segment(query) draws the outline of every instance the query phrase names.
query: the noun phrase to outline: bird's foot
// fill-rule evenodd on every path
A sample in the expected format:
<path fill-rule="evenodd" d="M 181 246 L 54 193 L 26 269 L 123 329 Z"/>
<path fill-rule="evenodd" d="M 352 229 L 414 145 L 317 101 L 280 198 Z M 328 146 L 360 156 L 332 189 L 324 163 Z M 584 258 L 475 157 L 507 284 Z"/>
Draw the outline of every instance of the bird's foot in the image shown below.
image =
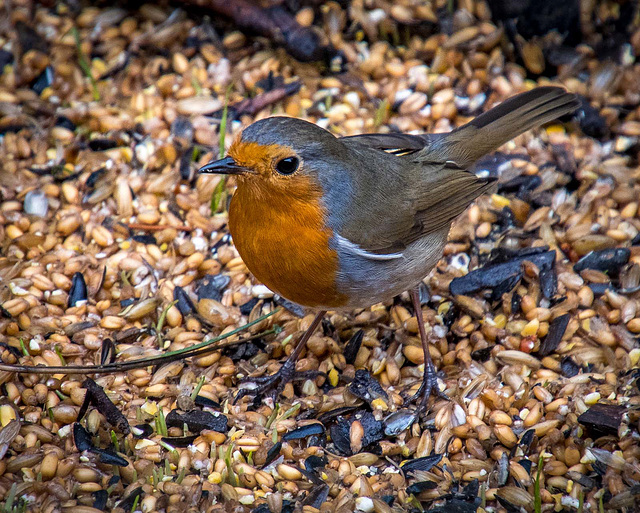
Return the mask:
<path fill-rule="evenodd" d="M 262 396 L 268 396 L 275 400 L 284 389 L 285 385 L 294 378 L 295 370 L 295 361 L 287 359 L 277 372 L 267 376 L 252 378 L 248 378 L 238 385 L 239 390 L 234 399 L 234 404 L 238 402 L 242 397 L 247 396 L 255 397 Z"/>
<path fill-rule="evenodd" d="M 443 392 L 439 389 L 437 378 L 437 372 L 432 362 L 428 362 L 425 366 L 422 382 L 417 392 L 405 401 L 404 406 L 413 403 L 417 403 L 416 413 L 420 414 L 426 409 L 430 395 L 433 395 L 437 398 L 443 399 L 447 401 L 451 399 Z"/>
<path fill-rule="evenodd" d="M 326 374 L 318 371 L 313 371 L 295 372 L 295 361 L 288 358 L 276 373 L 266 376 L 244 379 L 239 386 L 239 390 L 234 399 L 234 404 L 238 402 L 244 396 L 255 397 L 269 397 L 275 401 L 284 388 L 287 383 L 291 381 L 298 381 L 308 379 L 312 379 Z"/>
<path fill-rule="evenodd" d="M 296 378 L 295 366 L 298 359 L 308 340 L 320 323 L 326 311 L 319 311 L 310 325 L 298 342 L 290 355 L 278 371 L 272 375 L 254 378 L 249 378 L 243 381 L 239 386 L 239 390 L 234 399 L 234 404 L 244 396 L 249 396 L 255 399 L 264 398 L 271 398 L 274 402 L 283 390 L 286 384 Z M 321 373 L 314 371 L 310 371 L 305 373 L 300 373 L 305 380 L 305 375 L 312 375 L 316 376 Z"/>

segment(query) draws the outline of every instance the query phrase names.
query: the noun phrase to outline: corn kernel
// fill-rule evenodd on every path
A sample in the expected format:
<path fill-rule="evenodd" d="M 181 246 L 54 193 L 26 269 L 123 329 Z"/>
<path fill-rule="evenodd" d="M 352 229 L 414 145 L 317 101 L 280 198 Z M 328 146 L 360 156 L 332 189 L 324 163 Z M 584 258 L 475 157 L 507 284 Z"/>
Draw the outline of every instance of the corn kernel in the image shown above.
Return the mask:
<path fill-rule="evenodd" d="M 209 482 L 213 484 L 217 484 L 221 483 L 222 479 L 222 475 L 218 472 L 213 471 L 207 478 Z"/>
<path fill-rule="evenodd" d="M 378 409 L 384 411 L 388 410 L 388 406 L 386 402 L 381 398 L 376 398 L 371 402 L 371 406 L 375 409 Z"/>
<path fill-rule="evenodd" d="M 523 337 L 536 335 L 540 325 L 540 323 L 538 319 L 534 319 L 525 325 L 524 329 L 520 332 Z"/>
<path fill-rule="evenodd" d="M 152 401 L 147 401 L 141 406 L 141 410 L 146 413 L 150 415 L 156 415 L 158 411 L 158 407 L 156 402 Z"/>
<path fill-rule="evenodd" d="M 339 376 L 337 371 L 334 367 L 329 371 L 328 375 L 330 384 L 334 387 L 336 387 L 338 383 L 339 379 Z"/>
<path fill-rule="evenodd" d="M 496 208 L 501 209 L 510 205 L 511 201 L 507 198 L 503 196 L 497 194 L 493 194 L 491 197 L 492 202 Z"/>

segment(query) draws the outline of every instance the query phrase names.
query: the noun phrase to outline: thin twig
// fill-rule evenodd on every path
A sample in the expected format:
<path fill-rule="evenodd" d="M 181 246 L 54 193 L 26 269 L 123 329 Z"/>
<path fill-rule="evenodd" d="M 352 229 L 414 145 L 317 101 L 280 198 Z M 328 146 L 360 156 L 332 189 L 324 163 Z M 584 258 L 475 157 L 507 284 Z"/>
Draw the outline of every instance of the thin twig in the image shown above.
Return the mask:
<path fill-rule="evenodd" d="M 301 82 L 293 82 L 263 93 L 253 98 L 246 98 L 228 107 L 234 112 L 235 116 L 248 115 L 253 116 L 263 109 L 280 101 L 289 96 L 298 92 L 301 87 Z"/>

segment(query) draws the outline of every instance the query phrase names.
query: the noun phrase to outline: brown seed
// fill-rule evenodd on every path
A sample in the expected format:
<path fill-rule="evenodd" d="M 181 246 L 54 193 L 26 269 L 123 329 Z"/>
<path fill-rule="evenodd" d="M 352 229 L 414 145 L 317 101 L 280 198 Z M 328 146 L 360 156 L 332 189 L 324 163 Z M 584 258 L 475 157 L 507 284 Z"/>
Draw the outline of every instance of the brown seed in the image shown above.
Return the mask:
<path fill-rule="evenodd" d="M 635 333 L 640 333 L 640 318 L 634 318 L 627 323 L 627 328 L 630 332 Z"/>
<path fill-rule="evenodd" d="M 533 496 L 523 489 L 515 486 L 505 486 L 496 491 L 496 495 L 504 499 L 509 503 L 521 508 L 530 508 L 534 501 Z"/>
<path fill-rule="evenodd" d="M 545 59 L 541 48 L 537 43 L 525 42 L 522 49 L 523 60 L 527 69 L 533 73 L 538 74 L 543 72 L 545 65 Z"/>
<path fill-rule="evenodd" d="M 513 460 L 509 462 L 509 468 L 511 476 L 521 485 L 527 487 L 533 482 L 530 475 L 524 467 L 518 463 Z"/>
<path fill-rule="evenodd" d="M 565 396 L 560 398 L 556 399 L 545 406 L 545 411 L 550 412 L 555 412 L 559 410 L 564 406 L 568 405 L 568 400 Z"/>
<path fill-rule="evenodd" d="M 124 317 L 128 320 L 137 320 L 149 315 L 154 312 L 159 302 L 159 298 L 153 297 L 144 300 L 136 303 L 130 308 L 124 312 Z"/>
<path fill-rule="evenodd" d="M 24 468 L 31 468 L 38 464 L 43 459 L 44 455 L 41 451 L 35 452 L 24 452 L 9 460 L 6 465 L 6 473 L 15 473 L 19 472 Z"/>
<path fill-rule="evenodd" d="M 493 435 L 493 432 L 492 432 L 490 427 L 485 424 L 480 424 L 482 425 L 477 426 L 474 428 L 478 434 L 478 438 L 481 442 L 485 442 L 489 440 L 490 440 Z"/>
<path fill-rule="evenodd" d="M 481 444 L 478 440 L 473 438 L 468 438 L 465 442 L 466 447 L 470 455 L 480 460 L 486 460 L 487 456 L 486 452 Z"/>
<path fill-rule="evenodd" d="M 396 361 L 394 358 L 388 358 L 386 362 L 386 366 L 385 368 L 388 380 L 390 384 L 394 385 L 398 383 L 400 379 L 400 370 Z"/>
<path fill-rule="evenodd" d="M 369 466 L 375 464 L 379 460 L 379 456 L 371 453 L 363 452 L 349 457 L 349 459 L 354 465 L 358 466 L 367 465 Z"/>
<path fill-rule="evenodd" d="M 470 416 L 474 416 L 482 420 L 484 417 L 486 410 L 486 406 L 484 402 L 479 398 L 474 398 L 469 404 L 468 408 L 468 412 Z M 482 383 L 484 384 L 485 382 L 483 379 Z"/>
<path fill-rule="evenodd" d="M 100 321 L 100 326 L 105 329 L 116 330 L 122 329 L 126 324 L 126 320 L 123 318 L 115 316 L 104 316 Z"/>
<path fill-rule="evenodd" d="M 116 182 L 116 186 L 115 197 L 117 205 L 117 211 L 121 216 L 128 217 L 132 215 L 133 211 L 132 206 L 133 198 L 130 185 L 127 180 L 122 177 L 119 177 Z"/>
<path fill-rule="evenodd" d="M 223 39 L 223 44 L 225 48 L 230 49 L 237 49 L 242 47 L 246 43 L 246 38 L 242 32 L 234 31 L 227 34 Z"/>
<path fill-rule="evenodd" d="M 500 352 L 495 356 L 504 363 L 512 365 L 525 365 L 537 371 L 541 366 L 540 360 L 533 356 L 522 351 L 510 350 L 505 350 Z"/>
<path fill-rule="evenodd" d="M 93 493 L 98 491 L 102 489 L 102 485 L 100 483 L 96 483 L 86 482 L 87 483 L 82 483 L 78 484 L 78 491 L 81 493 Z"/>
<path fill-rule="evenodd" d="M 175 73 L 184 74 L 188 70 L 189 64 L 188 60 L 183 54 L 179 53 L 175 53 L 173 56 L 172 63 L 173 69 L 177 72 Z"/>
<path fill-rule="evenodd" d="M 505 425 L 497 424 L 493 429 L 494 433 L 500 442 L 504 445 L 509 448 L 513 447 L 517 442 L 517 438 L 510 427 Z"/>
<path fill-rule="evenodd" d="M 16 298 L 3 302 L 2 306 L 10 315 L 15 317 L 24 312 L 29 308 L 29 303 L 24 299 L 20 298 Z"/>
<path fill-rule="evenodd" d="M 190 115 L 194 114 L 199 115 L 206 115 L 219 110 L 222 106 L 221 101 L 216 98 L 203 96 L 195 96 L 197 97 L 186 98 L 178 101 L 176 106 L 178 113 L 185 115 Z"/>
<path fill-rule="evenodd" d="M 10 225 L 5 228 L 5 233 L 9 239 L 14 240 L 18 239 L 20 237 L 24 234 L 24 232 L 14 225 Z"/>
<path fill-rule="evenodd" d="M 491 231 L 492 227 L 491 223 L 485 222 L 481 224 L 480 224 L 476 230 L 476 237 L 480 239 L 484 239 L 484 238 L 488 237 Z"/>
<path fill-rule="evenodd" d="M 97 470 L 86 467 L 78 467 L 73 470 L 73 476 L 77 481 L 81 483 L 88 482 L 98 482 L 100 478 L 100 474 Z"/>
<path fill-rule="evenodd" d="M 293 481 L 300 480 L 303 476 L 299 470 L 292 466 L 284 464 L 281 464 L 276 467 L 277 472 L 283 479 Z"/>
<path fill-rule="evenodd" d="M 97 244 L 103 247 L 109 246 L 114 243 L 113 237 L 109 229 L 103 226 L 98 226 L 93 229 L 91 234 L 93 238 Z"/>
<path fill-rule="evenodd" d="M 296 20 L 301 26 L 306 27 L 310 26 L 313 22 L 314 17 L 313 8 L 307 7 L 299 10 L 296 16 Z"/>
<path fill-rule="evenodd" d="M 448 38 L 443 45 L 443 48 L 447 49 L 455 47 L 466 43 L 470 41 L 479 35 L 480 31 L 479 27 L 475 26 L 471 26 L 462 29 L 458 31 Z"/>
<path fill-rule="evenodd" d="M 62 424 L 69 424 L 73 422 L 77 419 L 78 407 L 62 403 L 52 408 L 52 412 L 54 419 Z"/>
<path fill-rule="evenodd" d="M 490 413 L 489 420 L 490 424 L 500 424 L 508 426 L 511 426 L 513 422 L 511 417 L 505 413 L 498 410 L 496 410 Z"/>
<path fill-rule="evenodd" d="M 399 108 L 399 114 L 405 115 L 416 112 L 425 106 L 428 100 L 427 97 L 424 93 L 417 92 L 413 92 L 403 101 Z"/>
<path fill-rule="evenodd" d="M 546 479 L 546 483 L 548 487 L 554 488 L 559 490 L 566 491 L 569 481 L 567 478 L 559 476 L 553 476 Z"/>
<path fill-rule="evenodd" d="M 80 194 L 78 188 L 72 183 L 67 181 L 62 184 L 61 189 L 62 194 L 65 200 L 70 204 L 78 204 L 80 200 Z"/>
<path fill-rule="evenodd" d="M 182 325 L 183 320 L 182 315 L 179 309 L 174 305 L 168 309 L 166 314 L 166 318 L 168 325 L 172 327 L 176 327 Z"/>
<path fill-rule="evenodd" d="M 523 425 L 525 428 L 529 428 L 535 425 L 541 420 L 542 416 L 542 403 L 536 401 L 536 403 L 526 416 L 523 421 Z"/>
<path fill-rule="evenodd" d="M 545 435 L 552 429 L 558 426 L 560 422 L 559 420 L 548 420 L 535 425 L 533 428 L 535 431 L 536 436 L 541 437 Z"/>
<path fill-rule="evenodd" d="M 565 459 L 565 464 L 569 467 L 576 465 L 580 462 L 581 457 L 580 452 L 576 446 L 572 445 L 565 449 L 564 453 Z"/>
<path fill-rule="evenodd" d="M 538 400 L 545 404 L 549 404 L 554 398 L 553 396 L 547 389 L 540 386 L 538 386 L 533 389 L 534 395 Z"/>
<path fill-rule="evenodd" d="M 403 353 L 408 360 L 415 365 L 419 365 L 424 363 L 424 355 L 423 351 L 421 347 L 416 345 L 407 345 L 403 347 Z"/>
<path fill-rule="evenodd" d="M 48 480 L 53 478 L 56 474 L 57 469 L 59 460 L 58 455 L 55 451 L 51 451 L 45 455 L 41 463 L 40 472 L 44 480 Z"/>
<path fill-rule="evenodd" d="M 237 446 L 245 451 L 249 452 L 251 451 L 255 451 L 259 449 L 261 445 L 260 441 L 256 438 L 250 437 L 244 437 L 237 440 L 236 443 Z"/>
<path fill-rule="evenodd" d="M 33 281 L 33 285 L 40 290 L 45 291 L 49 291 L 54 289 L 55 287 L 54 283 L 46 276 L 42 274 L 34 275 L 32 279 Z"/>
<path fill-rule="evenodd" d="M 362 441 L 364 437 L 364 427 L 360 421 L 356 420 L 351 424 L 350 431 L 350 442 L 351 448 L 354 453 L 358 453 L 362 448 Z"/>
<path fill-rule="evenodd" d="M 556 460 L 551 460 L 545 464 L 543 469 L 546 474 L 553 476 L 560 476 L 566 474 L 567 470 L 567 466 L 563 462 Z"/>
<path fill-rule="evenodd" d="M 268 488 L 272 488 L 274 486 L 275 482 L 274 478 L 266 472 L 260 470 L 255 473 L 255 478 L 257 483 Z"/>
<path fill-rule="evenodd" d="M 594 251 L 612 248 L 616 246 L 616 241 L 610 237 L 603 235 L 595 234 L 591 234 L 583 237 L 573 243 L 573 249 L 579 256 L 583 256 L 592 251 Z"/>

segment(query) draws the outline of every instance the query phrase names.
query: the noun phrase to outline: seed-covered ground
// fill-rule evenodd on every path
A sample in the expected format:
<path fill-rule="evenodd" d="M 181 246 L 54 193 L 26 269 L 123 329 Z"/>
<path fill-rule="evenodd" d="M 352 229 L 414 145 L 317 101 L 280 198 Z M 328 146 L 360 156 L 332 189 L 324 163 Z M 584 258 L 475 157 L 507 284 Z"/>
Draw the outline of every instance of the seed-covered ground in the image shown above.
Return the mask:
<path fill-rule="evenodd" d="M 640 499 L 639 392 L 640 326 L 640 143 L 640 32 L 635 1 L 543 3 L 550 11 L 513 13 L 498 1 L 302 2 L 293 20 L 316 36 L 326 60 L 301 63 L 282 40 L 243 35 L 235 23 L 207 9 L 207 3 L 90 8 L 77 2 L 0 1 L 0 354 L 0 498 L 2 511 L 306 512 L 589 512 L 637 511 Z M 421 296 L 441 388 L 451 400 L 433 400 L 421 419 L 403 405 L 404 397 L 417 389 L 424 367 L 416 320 L 407 295 L 348 315 L 328 314 L 298 364 L 299 377 L 275 402 L 247 397 L 233 404 L 243 377 L 273 373 L 312 319 L 253 280 L 228 237 L 226 209 L 235 184 L 216 176 L 197 176 L 197 168 L 221 154 L 244 124 L 277 113 L 309 119 L 341 136 L 376 131 L 448 131 L 511 95 L 550 82 L 581 95 L 578 114 L 521 136 L 478 164 L 476 172 L 499 178 L 499 193 L 479 199 L 454 226 L 442 260 L 425 282 Z M 576 7 L 574 25 L 553 31 L 541 26 L 555 11 Z"/>

